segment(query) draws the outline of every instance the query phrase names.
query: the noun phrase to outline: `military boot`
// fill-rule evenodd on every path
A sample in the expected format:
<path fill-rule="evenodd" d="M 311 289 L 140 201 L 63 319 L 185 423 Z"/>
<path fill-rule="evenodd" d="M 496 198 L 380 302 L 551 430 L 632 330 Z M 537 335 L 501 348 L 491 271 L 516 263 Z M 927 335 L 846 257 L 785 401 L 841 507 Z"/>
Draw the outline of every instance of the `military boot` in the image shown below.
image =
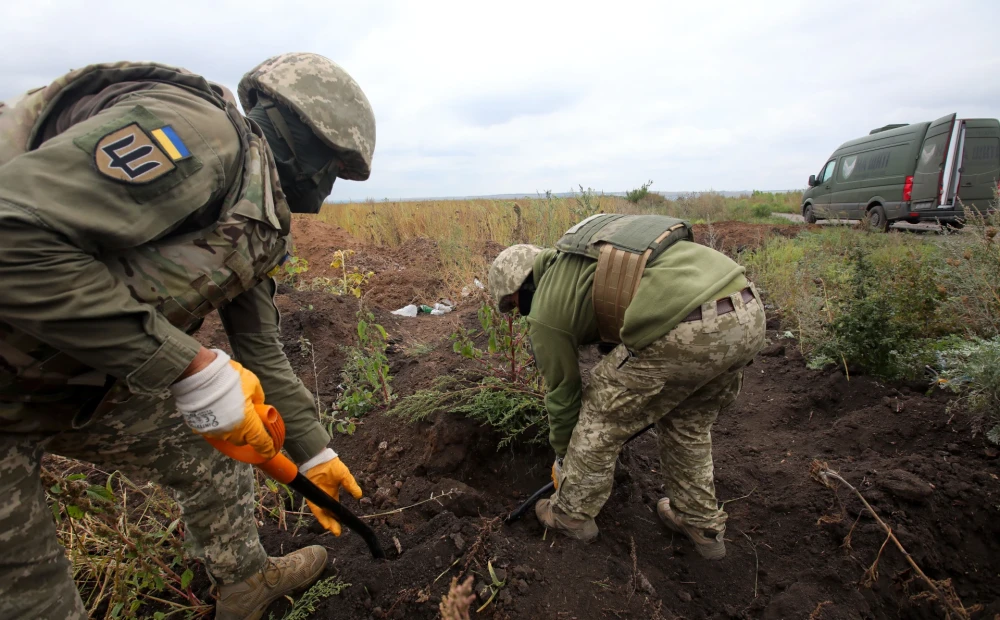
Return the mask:
<path fill-rule="evenodd" d="M 669 498 L 661 498 L 657 504 L 657 512 L 661 519 L 667 527 L 676 532 L 685 535 L 693 542 L 698 553 L 704 558 L 710 560 L 719 560 L 725 557 L 726 553 L 725 544 L 723 537 L 725 531 L 716 531 L 698 528 L 687 524 L 682 517 L 672 510 Z"/>
<path fill-rule="evenodd" d="M 326 549 L 318 545 L 313 545 L 299 550 L 282 557 L 268 559 L 263 569 L 243 582 L 220 586 L 215 616 L 217 620 L 259 620 L 269 604 L 280 597 L 308 586 L 317 580 L 325 567 L 327 559 Z"/>
<path fill-rule="evenodd" d="M 590 542 L 597 538 L 599 532 L 594 519 L 577 519 L 569 516 L 552 503 L 551 499 L 541 499 L 536 503 L 535 510 L 538 520 L 546 527 L 557 531 L 572 538 L 586 542 Z"/>

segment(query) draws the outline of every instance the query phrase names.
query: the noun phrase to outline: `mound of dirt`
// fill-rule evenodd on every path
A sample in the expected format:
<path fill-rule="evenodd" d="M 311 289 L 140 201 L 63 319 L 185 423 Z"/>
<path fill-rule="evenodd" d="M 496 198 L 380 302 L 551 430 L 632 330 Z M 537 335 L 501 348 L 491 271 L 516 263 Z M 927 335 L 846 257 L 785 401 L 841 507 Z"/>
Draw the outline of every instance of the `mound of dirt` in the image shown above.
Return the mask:
<path fill-rule="evenodd" d="M 729 221 L 709 224 L 695 224 L 693 228 L 696 241 L 732 256 L 747 250 L 759 249 L 770 236 L 794 237 L 804 230 L 809 229 L 817 229 L 817 226 L 760 224 L 743 222 Z"/>
<path fill-rule="evenodd" d="M 414 424 L 378 413 L 365 417 L 353 436 L 336 436 L 332 444 L 354 471 L 367 496 L 360 503 L 346 497 L 349 508 L 368 516 L 392 559 L 373 563 L 361 539 L 350 532 L 336 540 L 316 527 L 279 529 L 268 519 L 261 529 L 265 547 L 274 554 L 317 542 L 332 549 L 328 573 L 354 585 L 320 605 L 314 618 L 437 618 L 437 605 L 453 575 L 475 574 L 480 606 L 490 597 L 488 561 L 505 583 L 479 618 L 611 618 L 936 618 L 944 615 L 891 544 L 882 552 L 872 588 L 861 585 L 886 536 L 847 490 L 833 491 L 809 478 L 812 460 L 823 460 L 861 490 L 926 573 L 933 579 L 951 579 L 964 604 L 985 606 L 974 618 L 992 618 L 1000 609 L 1000 487 L 997 452 L 972 433 L 967 419 L 946 413 L 946 397 L 883 385 L 868 378 L 807 369 L 794 344 L 768 334 L 779 345 L 748 368 L 739 402 L 721 414 L 714 433 L 717 492 L 730 516 L 727 534 L 728 557 L 722 562 L 703 561 L 686 541 L 659 524 L 654 506 L 662 491 L 654 432 L 628 445 L 619 460 L 612 494 L 597 521 L 602 536 L 587 546 L 544 531 L 532 514 L 510 526 L 500 519 L 548 480 L 551 454 L 547 447 L 496 448 L 496 437 L 470 421 L 449 415 Z M 395 390 L 402 395 L 426 386 L 434 377 L 468 367 L 469 362 L 452 353 L 447 337 L 460 325 L 475 326 L 475 308 L 464 308 L 445 316 L 407 319 L 377 313 L 395 343 L 390 354 Z M 311 388 L 311 360 L 293 353 L 302 335 L 322 352 L 348 340 L 351 314 L 298 291 L 287 291 L 281 303 L 286 310 L 283 338 L 293 363 Z M 335 381 L 319 379 L 323 400 L 335 398 Z M 336 358 L 316 362 L 335 375 Z M 584 359 L 590 365 L 600 356 L 588 348 Z"/>

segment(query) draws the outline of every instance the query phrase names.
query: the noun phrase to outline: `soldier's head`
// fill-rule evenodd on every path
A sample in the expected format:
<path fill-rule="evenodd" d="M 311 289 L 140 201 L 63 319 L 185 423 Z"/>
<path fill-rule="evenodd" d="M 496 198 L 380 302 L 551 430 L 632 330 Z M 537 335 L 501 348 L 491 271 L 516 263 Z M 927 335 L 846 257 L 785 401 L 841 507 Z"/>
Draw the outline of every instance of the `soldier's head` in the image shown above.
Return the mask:
<path fill-rule="evenodd" d="M 522 299 L 522 288 L 531 276 L 534 260 L 543 249 L 534 245 L 518 244 L 507 248 L 498 255 L 492 264 L 488 274 L 488 285 L 491 294 L 496 301 L 499 311 L 507 313 L 519 307 L 524 315 L 530 304 L 530 298 Z"/>
<path fill-rule="evenodd" d="M 316 213 L 329 193 L 337 177 L 352 180 L 365 180 L 369 177 L 375 141 L 375 119 L 370 105 L 361 88 L 343 68 L 325 57 L 310 53 L 290 53 L 271 57 L 244 75 L 238 86 L 238 96 L 246 114 L 261 126 L 275 159 L 282 186 L 292 211 Z"/>

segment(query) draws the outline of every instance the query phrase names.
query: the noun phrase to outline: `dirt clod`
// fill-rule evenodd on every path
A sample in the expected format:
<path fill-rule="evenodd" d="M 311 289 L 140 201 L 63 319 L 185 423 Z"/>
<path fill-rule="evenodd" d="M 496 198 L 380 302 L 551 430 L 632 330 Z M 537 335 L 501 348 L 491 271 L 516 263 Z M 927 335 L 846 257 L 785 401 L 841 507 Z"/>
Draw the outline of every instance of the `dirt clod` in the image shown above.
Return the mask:
<path fill-rule="evenodd" d="M 907 471 L 899 469 L 894 469 L 885 473 L 880 480 L 880 485 L 883 489 L 897 498 L 912 501 L 922 501 L 930 497 L 933 492 L 933 488 L 917 476 Z"/>

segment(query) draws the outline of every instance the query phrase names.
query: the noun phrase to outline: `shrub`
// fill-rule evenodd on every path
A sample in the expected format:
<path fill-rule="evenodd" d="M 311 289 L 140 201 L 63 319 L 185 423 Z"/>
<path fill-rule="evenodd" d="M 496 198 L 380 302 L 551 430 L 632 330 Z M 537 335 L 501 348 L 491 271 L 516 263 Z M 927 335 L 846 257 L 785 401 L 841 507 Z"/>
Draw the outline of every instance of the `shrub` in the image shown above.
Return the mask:
<path fill-rule="evenodd" d="M 650 179 L 648 182 L 635 189 L 627 191 L 625 197 L 627 201 L 633 204 L 638 204 L 650 195 L 649 188 L 654 182 Z"/>
<path fill-rule="evenodd" d="M 767 218 L 771 216 L 773 212 L 771 205 L 763 203 L 759 203 L 753 205 L 751 209 L 752 216 L 755 218 Z"/>
<path fill-rule="evenodd" d="M 872 375 L 891 380 L 910 378 L 922 373 L 923 366 L 917 325 L 900 315 L 905 313 L 898 299 L 894 299 L 881 284 L 883 279 L 872 263 L 864 248 L 855 248 L 850 254 L 849 263 L 853 268 L 850 295 L 843 302 L 839 313 L 828 326 L 832 338 L 816 352 L 833 358 L 845 360 L 864 369 Z"/>
<path fill-rule="evenodd" d="M 938 377 L 938 386 L 961 395 L 952 405 L 964 404 L 972 414 L 978 416 L 979 420 L 978 428 L 986 431 L 987 438 L 995 444 L 1000 444 L 1000 336 L 987 340 L 977 338 L 971 341 L 965 341 L 944 350 L 939 356 L 940 373 Z"/>

